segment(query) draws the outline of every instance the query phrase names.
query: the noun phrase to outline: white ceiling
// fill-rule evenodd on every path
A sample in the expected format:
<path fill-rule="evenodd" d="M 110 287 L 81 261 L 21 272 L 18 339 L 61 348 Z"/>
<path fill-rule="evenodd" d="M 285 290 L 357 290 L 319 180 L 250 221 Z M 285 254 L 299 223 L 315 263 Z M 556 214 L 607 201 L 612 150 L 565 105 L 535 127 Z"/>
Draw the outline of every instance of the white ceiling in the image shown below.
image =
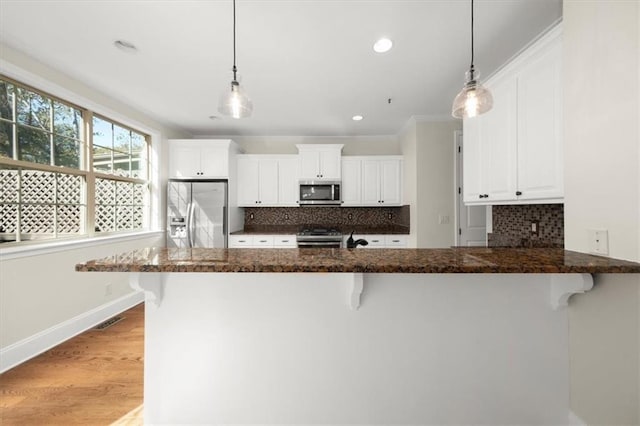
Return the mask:
<path fill-rule="evenodd" d="M 470 0 L 237 0 L 237 64 L 241 81 L 254 104 L 254 115 L 249 119 L 208 118 L 217 114 L 218 98 L 231 82 L 232 48 L 232 0 L 155 0 L 140 1 L 112 0 L 0 0 L 0 41 L 27 54 L 142 111 L 161 122 L 197 135 L 294 135 L 317 136 L 384 135 L 397 134 L 411 116 L 449 116 L 452 99 L 461 88 L 470 58 Z M 562 16 L 562 0 L 476 0 L 475 15 L 476 37 L 476 67 L 484 78 Z M 387 54 L 375 54 L 371 48 L 375 40 L 383 35 L 392 39 L 395 47 Z M 124 53 L 112 45 L 117 38 L 136 44 L 138 53 Z M 350 118 L 357 113 L 366 118 L 356 123 Z"/>

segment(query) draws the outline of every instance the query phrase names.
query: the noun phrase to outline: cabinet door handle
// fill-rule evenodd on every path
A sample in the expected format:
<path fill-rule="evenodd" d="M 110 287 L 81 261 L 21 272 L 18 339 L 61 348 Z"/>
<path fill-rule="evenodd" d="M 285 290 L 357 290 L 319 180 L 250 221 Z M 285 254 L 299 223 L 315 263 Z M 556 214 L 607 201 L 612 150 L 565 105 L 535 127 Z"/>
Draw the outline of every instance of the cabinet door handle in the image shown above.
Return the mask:
<path fill-rule="evenodd" d="M 516 196 L 518 196 L 522 195 L 522 192 L 520 191 L 516 191 Z"/>

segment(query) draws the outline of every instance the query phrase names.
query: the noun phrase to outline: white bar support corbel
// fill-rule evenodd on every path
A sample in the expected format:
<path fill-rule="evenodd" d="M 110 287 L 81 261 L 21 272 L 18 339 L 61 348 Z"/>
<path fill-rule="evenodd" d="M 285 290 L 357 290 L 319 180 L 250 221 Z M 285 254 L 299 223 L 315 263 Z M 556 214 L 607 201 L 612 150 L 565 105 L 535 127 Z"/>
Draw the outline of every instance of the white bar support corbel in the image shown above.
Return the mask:
<path fill-rule="evenodd" d="M 353 273 L 349 284 L 348 299 L 348 304 L 352 310 L 358 310 L 360 303 L 361 294 L 362 294 L 364 286 L 363 281 L 363 273 Z"/>
<path fill-rule="evenodd" d="M 135 290 L 142 291 L 145 293 L 145 302 L 151 302 L 158 307 L 160 306 L 164 294 L 165 280 L 164 274 L 160 273 L 143 273 L 138 272 L 134 273 L 130 273 L 129 280 L 129 286 Z"/>
<path fill-rule="evenodd" d="M 558 310 L 559 308 L 568 306 L 568 299 L 574 294 L 583 293 L 592 289 L 594 284 L 592 275 L 587 273 L 577 274 L 553 274 L 551 277 L 550 291 L 551 305 L 554 310 Z"/>

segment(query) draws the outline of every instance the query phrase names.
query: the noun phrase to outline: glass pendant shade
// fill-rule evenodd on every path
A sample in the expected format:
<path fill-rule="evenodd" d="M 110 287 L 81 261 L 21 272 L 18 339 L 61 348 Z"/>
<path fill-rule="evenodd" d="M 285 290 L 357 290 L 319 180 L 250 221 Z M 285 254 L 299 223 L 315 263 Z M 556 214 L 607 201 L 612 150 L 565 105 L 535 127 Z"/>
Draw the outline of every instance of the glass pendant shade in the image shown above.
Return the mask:
<path fill-rule="evenodd" d="M 219 108 L 218 107 L 219 112 L 227 116 L 237 119 L 250 117 L 253 110 L 253 103 L 241 88 L 238 82 L 235 80 L 231 82 L 231 90 L 225 93 L 220 97 Z"/>
<path fill-rule="evenodd" d="M 475 80 L 468 80 L 463 88 L 454 99 L 452 110 L 452 115 L 457 118 L 471 118 L 489 111 L 493 105 L 493 99 L 490 91 L 480 84 Z"/>

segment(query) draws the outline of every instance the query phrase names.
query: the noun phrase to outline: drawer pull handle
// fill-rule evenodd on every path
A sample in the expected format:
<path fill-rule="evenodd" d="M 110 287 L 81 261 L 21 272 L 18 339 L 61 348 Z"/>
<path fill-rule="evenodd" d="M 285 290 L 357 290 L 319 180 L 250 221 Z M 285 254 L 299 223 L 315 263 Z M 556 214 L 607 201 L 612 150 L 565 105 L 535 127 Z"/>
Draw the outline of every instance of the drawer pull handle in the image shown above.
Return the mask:
<path fill-rule="evenodd" d="M 392 242 L 397 243 L 401 242 L 399 241 L 401 240 L 392 240 Z"/>

